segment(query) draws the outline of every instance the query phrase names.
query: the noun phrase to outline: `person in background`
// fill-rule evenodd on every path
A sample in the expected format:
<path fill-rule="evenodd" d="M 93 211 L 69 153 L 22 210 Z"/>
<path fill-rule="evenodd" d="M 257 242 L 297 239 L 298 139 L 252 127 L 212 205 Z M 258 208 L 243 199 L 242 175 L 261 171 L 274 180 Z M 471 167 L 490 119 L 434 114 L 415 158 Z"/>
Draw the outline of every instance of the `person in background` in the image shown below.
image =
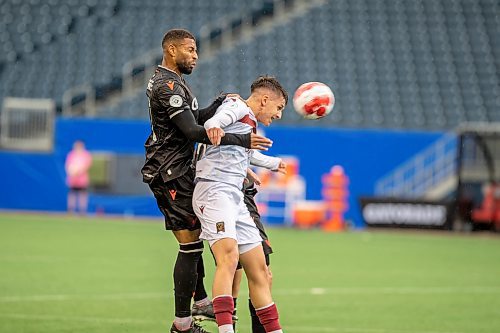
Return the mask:
<path fill-rule="evenodd" d="M 80 139 L 74 142 L 72 150 L 69 153 L 66 158 L 65 165 L 65 170 L 67 175 L 66 182 L 69 188 L 67 200 L 67 208 L 69 213 L 72 214 L 78 210 L 78 212 L 83 215 L 87 214 L 88 202 L 89 170 L 92 164 L 92 155 L 86 150 L 85 145 Z"/>

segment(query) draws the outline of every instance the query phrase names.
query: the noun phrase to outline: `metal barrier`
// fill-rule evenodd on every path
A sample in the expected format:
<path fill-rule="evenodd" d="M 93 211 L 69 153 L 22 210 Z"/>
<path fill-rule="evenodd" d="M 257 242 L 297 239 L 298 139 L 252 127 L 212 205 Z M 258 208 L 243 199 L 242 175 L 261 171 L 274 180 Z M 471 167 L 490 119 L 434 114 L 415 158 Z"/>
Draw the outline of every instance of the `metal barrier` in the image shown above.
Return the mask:
<path fill-rule="evenodd" d="M 401 165 L 382 178 L 376 183 L 375 190 L 375 194 L 381 196 L 388 196 L 408 198 L 415 198 L 424 197 L 426 193 L 455 173 L 456 169 L 457 143 L 457 139 L 455 134 L 446 134 L 429 147 Z"/>
<path fill-rule="evenodd" d="M 0 118 L 0 144 L 2 148 L 29 151 L 52 151 L 54 142 L 54 132 L 55 102 L 50 99 L 34 99 L 5 97 L 3 103 Z"/>

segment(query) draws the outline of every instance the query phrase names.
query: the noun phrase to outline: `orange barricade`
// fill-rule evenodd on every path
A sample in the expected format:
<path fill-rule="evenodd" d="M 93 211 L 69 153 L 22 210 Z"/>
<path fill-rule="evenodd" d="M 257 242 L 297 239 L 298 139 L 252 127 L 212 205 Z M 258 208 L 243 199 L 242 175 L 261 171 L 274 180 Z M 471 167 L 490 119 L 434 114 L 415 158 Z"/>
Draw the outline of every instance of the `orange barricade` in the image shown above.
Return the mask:
<path fill-rule="evenodd" d="M 303 228 L 309 228 L 314 227 L 326 220 L 326 211 L 324 202 L 320 201 L 297 201 L 293 206 L 293 222 L 296 227 Z"/>
<path fill-rule="evenodd" d="M 326 221 L 322 224 L 322 229 L 326 231 L 338 231 L 343 230 L 345 226 L 344 219 L 344 214 L 348 208 L 348 198 L 349 194 L 348 189 L 349 180 L 344 171 L 343 167 L 336 165 L 332 167 L 332 168 L 329 174 L 327 174 L 322 177 L 323 189 L 322 193 L 327 212 L 327 216 Z"/>

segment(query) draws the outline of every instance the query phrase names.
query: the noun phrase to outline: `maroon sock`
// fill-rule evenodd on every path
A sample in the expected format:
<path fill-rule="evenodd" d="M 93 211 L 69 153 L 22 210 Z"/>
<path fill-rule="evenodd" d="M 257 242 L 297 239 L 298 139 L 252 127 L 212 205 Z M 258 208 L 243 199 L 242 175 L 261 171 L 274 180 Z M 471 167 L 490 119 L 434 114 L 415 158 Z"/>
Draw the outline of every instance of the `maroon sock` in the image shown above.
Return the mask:
<path fill-rule="evenodd" d="M 272 304 L 263 308 L 256 310 L 257 315 L 261 323 L 264 327 L 266 332 L 271 332 L 276 331 L 281 329 L 278 312 L 276 305 L 273 302 Z"/>
<path fill-rule="evenodd" d="M 216 319 L 217 324 L 218 326 L 227 325 L 232 325 L 232 314 L 234 310 L 234 304 L 232 296 L 223 295 L 225 296 L 218 296 L 213 299 L 213 307 Z"/>

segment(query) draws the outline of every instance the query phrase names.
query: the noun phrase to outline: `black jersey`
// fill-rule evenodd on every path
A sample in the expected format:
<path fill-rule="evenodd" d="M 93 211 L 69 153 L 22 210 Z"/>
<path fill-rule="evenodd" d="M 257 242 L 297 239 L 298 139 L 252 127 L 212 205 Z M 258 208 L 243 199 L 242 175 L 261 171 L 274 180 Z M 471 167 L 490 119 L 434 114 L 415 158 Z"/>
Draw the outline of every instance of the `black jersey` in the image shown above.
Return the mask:
<path fill-rule="evenodd" d="M 184 79 L 174 72 L 162 66 L 158 66 L 147 87 L 147 94 L 149 101 L 149 110 L 151 126 L 151 132 L 145 144 L 146 152 L 146 160 L 142 170 L 144 182 L 150 183 L 154 178 L 161 176 L 164 182 L 174 179 L 184 174 L 191 165 L 194 151 L 194 145 L 172 121 L 173 117 L 183 112 L 192 112 L 195 118 L 198 119 L 198 105 L 196 97 L 192 94 Z"/>

